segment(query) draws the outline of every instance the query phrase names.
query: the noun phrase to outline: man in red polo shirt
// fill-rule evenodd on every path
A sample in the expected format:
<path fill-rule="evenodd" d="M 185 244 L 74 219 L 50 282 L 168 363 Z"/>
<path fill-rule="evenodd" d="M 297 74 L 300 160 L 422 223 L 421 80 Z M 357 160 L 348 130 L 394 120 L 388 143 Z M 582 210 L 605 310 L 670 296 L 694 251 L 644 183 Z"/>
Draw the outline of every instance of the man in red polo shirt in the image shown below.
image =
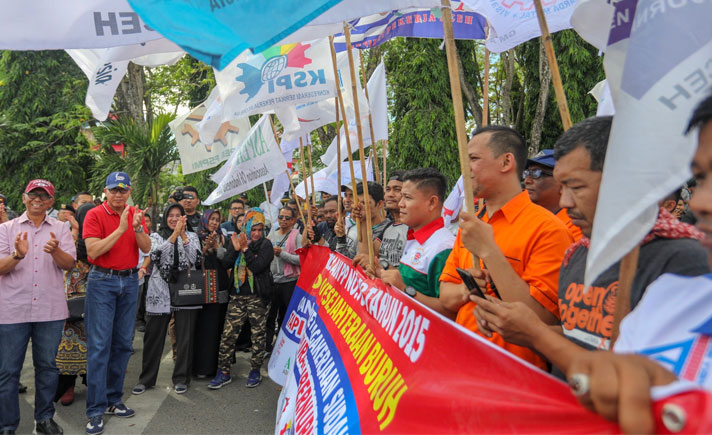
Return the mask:
<path fill-rule="evenodd" d="M 131 351 L 132 330 L 136 313 L 138 293 L 138 248 L 145 253 L 149 252 L 151 243 L 142 223 L 144 213 L 125 204 L 132 193 L 128 173 L 114 172 L 107 177 L 105 190 L 106 202 L 88 212 L 84 222 L 83 233 L 89 261 L 92 265 L 87 282 L 85 321 L 87 340 L 87 402 L 86 413 L 89 419 L 86 429 L 87 434 L 98 434 L 104 431 L 103 414 L 109 414 L 121 417 L 131 417 L 136 413 L 122 403 L 124 377 Z"/>

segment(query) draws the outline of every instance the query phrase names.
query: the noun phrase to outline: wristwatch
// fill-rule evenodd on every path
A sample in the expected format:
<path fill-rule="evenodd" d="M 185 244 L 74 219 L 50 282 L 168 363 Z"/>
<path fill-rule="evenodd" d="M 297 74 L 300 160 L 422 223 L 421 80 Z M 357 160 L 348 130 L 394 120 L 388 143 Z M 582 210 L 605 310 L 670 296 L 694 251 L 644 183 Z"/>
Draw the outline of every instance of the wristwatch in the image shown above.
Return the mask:
<path fill-rule="evenodd" d="M 15 260 L 20 260 L 25 258 L 25 256 L 20 256 L 16 249 L 11 254 L 12 258 Z"/>
<path fill-rule="evenodd" d="M 135 233 L 139 233 L 139 234 L 144 232 L 143 226 L 141 225 L 139 225 L 138 229 L 134 228 Z"/>
<path fill-rule="evenodd" d="M 406 286 L 404 292 L 409 296 L 415 298 L 417 293 L 417 291 L 414 287 L 410 286 Z"/>

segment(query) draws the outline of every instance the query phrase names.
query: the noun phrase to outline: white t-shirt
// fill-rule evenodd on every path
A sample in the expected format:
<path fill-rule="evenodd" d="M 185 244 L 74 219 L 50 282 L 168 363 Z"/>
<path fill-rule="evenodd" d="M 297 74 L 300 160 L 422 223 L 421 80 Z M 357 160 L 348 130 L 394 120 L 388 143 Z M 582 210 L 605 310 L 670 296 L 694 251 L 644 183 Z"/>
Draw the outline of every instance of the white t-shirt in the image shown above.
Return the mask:
<path fill-rule="evenodd" d="M 681 380 L 690 382 L 712 391 L 712 274 L 695 277 L 685 277 L 672 274 L 663 274 L 649 286 L 636 308 L 621 321 L 620 334 L 614 346 L 615 353 L 635 353 L 648 356 L 675 374 Z"/>

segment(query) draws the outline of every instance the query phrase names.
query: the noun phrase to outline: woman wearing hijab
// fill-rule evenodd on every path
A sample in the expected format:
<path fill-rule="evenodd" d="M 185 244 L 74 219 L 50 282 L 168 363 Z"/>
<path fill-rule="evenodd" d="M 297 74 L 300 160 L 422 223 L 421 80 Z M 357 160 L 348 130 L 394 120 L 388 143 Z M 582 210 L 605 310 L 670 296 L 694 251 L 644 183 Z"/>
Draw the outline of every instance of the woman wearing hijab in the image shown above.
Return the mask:
<path fill-rule="evenodd" d="M 168 281 L 176 276 L 179 271 L 194 269 L 199 259 L 200 244 L 197 234 L 187 230 L 187 220 L 185 211 L 180 204 L 175 203 L 168 206 L 164 212 L 159 231 L 151 234 L 151 247 L 150 256 L 154 269 L 149 280 L 146 298 L 147 321 L 143 341 L 143 351 L 142 372 L 137 385 L 133 388 L 132 393 L 136 395 L 142 394 L 146 389 L 155 386 L 163 351 L 166 335 L 172 311 L 174 315 L 177 345 L 176 360 L 172 377 L 176 393 L 181 394 L 186 393 L 191 377 L 191 367 L 193 358 L 194 331 L 199 307 L 172 307 Z"/>
<path fill-rule="evenodd" d="M 260 369 L 263 362 L 265 351 L 265 338 L 266 321 L 272 289 L 272 280 L 270 270 L 270 265 L 274 255 L 272 243 L 264 237 L 265 218 L 260 208 L 252 208 L 246 213 L 241 234 L 232 233 L 222 265 L 233 268 L 233 277 L 230 290 L 231 295 L 220 344 L 217 375 L 207 386 L 212 389 L 218 389 L 231 382 L 231 358 L 235 343 L 246 318 L 249 316 L 252 335 L 252 345 L 251 368 L 247 382 L 247 387 L 257 387 L 261 381 Z"/>
<path fill-rule="evenodd" d="M 59 380 L 54 402 L 61 399 L 62 405 L 67 406 L 74 402 L 74 389 L 77 376 L 82 376 L 84 385 L 86 382 L 86 337 L 83 319 L 77 318 L 75 319 L 67 319 L 57 355 L 56 361 L 59 372 Z M 85 297 L 86 282 L 90 267 L 87 257 L 86 246 L 82 237 L 84 220 L 88 211 L 96 206 L 92 203 L 86 203 L 78 208 L 76 218 L 78 225 L 78 236 L 76 240 L 77 250 L 77 260 L 74 267 L 65 274 L 65 292 L 68 301 L 77 298 Z"/>
<path fill-rule="evenodd" d="M 198 314 L 195 332 L 195 344 L 193 366 L 193 374 L 199 378 L 215 377 L 218 358 L 218 351 L 227 308 L 227 298 L 221 303 L 205 304 Z M 226 250 L 225 246 L 226 240 L 220 229 L 221 217 L 219 210 L 206 210 L 202 216 L 198 235 L 201 242 L 205 270 L 216 270 L 218 288 L 219 294 L 226 294 L 230 283 L 227 270 L 222 263 Z"/>

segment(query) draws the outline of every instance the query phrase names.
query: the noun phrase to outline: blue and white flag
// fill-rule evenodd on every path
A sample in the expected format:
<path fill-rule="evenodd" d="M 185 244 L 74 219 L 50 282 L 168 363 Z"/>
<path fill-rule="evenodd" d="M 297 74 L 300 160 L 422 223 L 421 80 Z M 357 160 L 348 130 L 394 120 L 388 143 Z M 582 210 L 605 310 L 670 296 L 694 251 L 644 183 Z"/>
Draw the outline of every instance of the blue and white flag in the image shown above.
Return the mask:
<path fill-rule="evenodd" d="M 616 11 L 610 29 L 604 64 L 616 111 L 611 132 L 603 171 L 586 270 L 585 282 L 586 287 L 600 274 L 636 246 L 651 229 L 656 219 L 659 200 L 683 184 L 691 176 L 689 165 L 696 148 L 696 134 L 684 135 L 687 123 L 695 106 L 707 96 L 712 88 L 710 60 L 712 56 L 712 2 L 685 1 L 670 3 L 651 0 L 623 0 L 615 3 Z"/>
<path fill-rule="evenodd" d="M 130 4 L 146 23 L 177 44 L 194 57 L 218 69 L 222 69 L 245 50 L 250 49 L 257 53 L 272 46 L 333 6 L 342 0 L 272 0 L 268 2 L 251 0 L 236 1 L 224 0 L 196 1 L 148 0 L 129 0 Z"/>
<path fill-rule="evenodd" d="M 350 22 L 352 47 L 360 49 L 364 49 L 376 46 L 397 36 L 408 37 L 443 39 L 442 13 L 440 7 L 426 9 L 420 8 L 413 8 L 394 10 L 368 16 Z M 465 7 L 464 3 L 460 1 L 451 2 L 453 21 L 453 28 L 454 38 L 466 40 L 485 39 L 485 28 L 486 22 L 484 17 Z M 344 34 L 335 35 L 334 43 L 337 51 L 344 51 L 346 47 Z"/>

